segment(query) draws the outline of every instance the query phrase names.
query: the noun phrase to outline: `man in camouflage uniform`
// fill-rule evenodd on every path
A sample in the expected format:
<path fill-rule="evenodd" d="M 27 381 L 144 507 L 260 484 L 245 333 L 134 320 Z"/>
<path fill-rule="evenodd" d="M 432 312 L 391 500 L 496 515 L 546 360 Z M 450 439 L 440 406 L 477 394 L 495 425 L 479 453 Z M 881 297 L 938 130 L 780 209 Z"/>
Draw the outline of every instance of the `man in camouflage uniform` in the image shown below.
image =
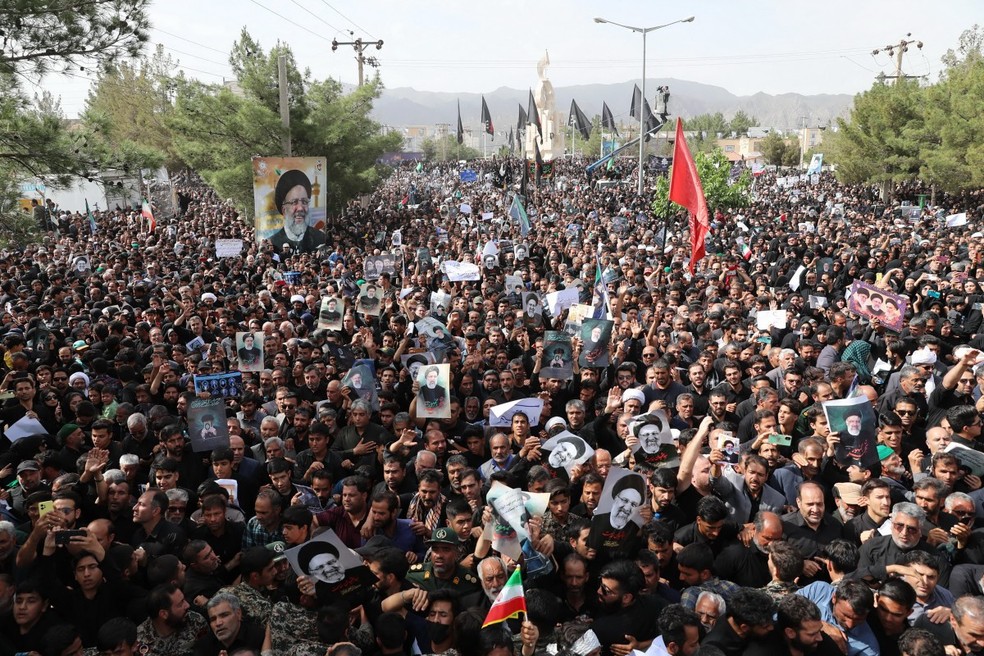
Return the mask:
<path fill-rule="evenodd" d="M 270 614 L 270 621 L 272 648 L 275 653 L 286 653 L 301 637 L 306 638 L 317 636 L 317 611 L 305 608 L 301 606 L 290 602 L 282 601 L 273 605 Z M 324 649 L 317 655 L 324 656 Z"/>
<path fill-rule="evenodd" d="M 430 560 L 426 563 L 412 565 L 406 579 L 407 583 L 428 591 L 440 589 L 453 589 L 462 597 L 475 593 L 481 593 L 480 583 L 471 571 L 459 565 L 457 559 L 460 540 L 454 530 L 448 527 L 440 527 L 433 530 L 431 539 L 426 542 L 430 550 Z"/>
<path fill-rule="evenodd" d="M 250 548 L 243 552 L 240 565 L 241 573 L 241 580 L 239 584 L 221 589 L 219 593 L 229 593 L 234 595 L 239 599 L 242 610 L 249 619 L 258 624 L 265 624 L 270 618 L 272 603 L 263 593 L 273 585 L 277 569 L 275 552 L 263 546 L 258 546 Z"/>
<path fill-rule="evenodd" d="M 185 656 L 190 653 L 196 640 L 208 630 L 207 620 L 200 614 L 189 610 L 189 605 L 180 588 L 173 584 L 163 584 L 154 589 L 147 598 L 147 610 L 150 617 L 138 626 L 137 635 L 137 643 L 148 650 L 144 653 L 156 656 Z"/>

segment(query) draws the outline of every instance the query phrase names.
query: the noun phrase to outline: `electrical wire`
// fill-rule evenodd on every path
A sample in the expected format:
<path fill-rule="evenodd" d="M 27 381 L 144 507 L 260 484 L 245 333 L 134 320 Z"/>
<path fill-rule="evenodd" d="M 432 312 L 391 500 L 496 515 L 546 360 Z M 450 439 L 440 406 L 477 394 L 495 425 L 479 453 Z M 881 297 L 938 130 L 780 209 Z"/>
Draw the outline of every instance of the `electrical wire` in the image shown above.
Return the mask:
<path fill-rule="evenodd" d="M 150 28 L 161 33 L 195 45 L 205 49 L 213 51 L 225 55 L 229 54 L 226 51 L 218 49 L 212 47 L 172 33 L 157 27 Z"/>
<path fill-rule="evenodd" d="M 275 15 L 289 23 L 327 42 L 331 42 L 327 37 L 308 28 L 302 25 L 263 5 L 256 0 L 248 0 L 251 2 L 261 8 Z"/>
<path fill-rule="evenodd" d="M 296 0 L 291 0 L 291 2 L 327 26 L 333 30 L 337 32 L 342 31 L 335 26 L 329 23 L 325 20 L 313 12 L 302 5 Z"/>
<path fill-rule="evenodd" d="M 156 44 L 161 46 L 165 50 L 194 58 L 210 63 L 226 67 L 230 67 L 229 62 L 222 62 L 207 58 L 184 51 L 176 49 L 158 41 Z"/>
<path fill-rule="evenodd" d="M 359 25 L 336 9 L 330 4 L 325 0 L 320 1 L 329 8 L 359 30 L 364 33 L 372 39 L 377 39 L 374 35 Z"/>

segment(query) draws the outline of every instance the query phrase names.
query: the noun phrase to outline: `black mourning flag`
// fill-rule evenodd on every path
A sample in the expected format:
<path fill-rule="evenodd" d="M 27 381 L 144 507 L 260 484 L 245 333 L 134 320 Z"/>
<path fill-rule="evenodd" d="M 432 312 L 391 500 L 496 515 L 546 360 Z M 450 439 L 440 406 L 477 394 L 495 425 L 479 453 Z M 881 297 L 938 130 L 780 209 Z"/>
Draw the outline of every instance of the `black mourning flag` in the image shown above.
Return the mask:
<path fill-rule="evenodd" d="M 602 120 L 602 128 L 614 132 L 616 136 L 619 136 L 615 123 L 613 115 L 610 109 L 607 105 L 607 103 L 603 103 Z"/>
<path fill-rule="evenodd" d="M 641 92 L 637 84 L 636 86 L 635 84 L 630 107 L 630 116 L 639 119 L 639 114 L 641 102 Z"/>
<path fill-rule="evenodd" d="M 586 141 L 590 138 L 591 128 L 592 127 L 590 122 L 582 111 L 577 105 L 575 100 L 572 99 L 569 121 L 573 124 L 575 128 Z"/>
<path fill-rule="evenodd" d="M 542 141 L 542 127 L 539 115 L 532 91 L 530 91 L 529 96 L 527 116 L 528 114 L 528 123 L 535 125 L 540 138 Z"/>
<path fill-rule="evenodd" d="M 482 107 L 481 120 L 484 126 L 486 133 L 494 137 L 494 127 L 487 104 L 483 95 L 482 100 Z"/>
<path fill-rule="evenodd" d="M 457 131 L 456 136 L 458 144 L 462 144 L 464 135 L 460 109 L 460 101 L 458 101 Z"/>

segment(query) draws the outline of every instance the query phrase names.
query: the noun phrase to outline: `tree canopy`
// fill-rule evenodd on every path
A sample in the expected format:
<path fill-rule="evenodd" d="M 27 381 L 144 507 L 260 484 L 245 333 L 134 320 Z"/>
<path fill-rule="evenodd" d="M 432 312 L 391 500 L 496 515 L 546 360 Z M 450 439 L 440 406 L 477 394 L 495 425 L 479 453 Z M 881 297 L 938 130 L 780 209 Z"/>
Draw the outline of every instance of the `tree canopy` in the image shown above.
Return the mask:
<path fill-rule="evenodd" d="M 137 57 L 148 38 L 149 23 L 146 12 L 151 0 L 88 0 L 81 2 L 66 0 L 5 0 L 0 9 L 0 73 L 42 75 L 58 67 L 68 70 L 75 67 L 85 70 L 85 66 L 94 63 L 94 67 L 126 57 Z"/>
<path fill-rule="evenodd" d="M 731 163 L 719 148 L 711 153 L 700 152 L 694 153 L 694 159 L 708 206 L 710 212 L 725 210 L 747 206 L 750 202 L 749 190 L 751 185 L 751 174 L 744 168 L 736 180 L 731 178 Z M 655 215 L 664 218 L 687 210 L 669 201 L 669 176 L 660 176 L 656 181 L 652 210 Z"/>
<path fill-rule="evenodd" d="M 33 223 L 20 212 L 16 203 L 20 183 L 36 177 L 47 186 L 63 185 L 73 176 L 92 177 L 107 158 L 120 159 L 121 153 L 105 147 L 96 131 L 88 126 L 70 127 L 55 100 L 48 94 L 42 94 L 31 101 L 24 91 L 24 82 L 35 85 L 43 74 L 95 71 L 138 53 L 148 37 L 147 7 L 151 0 L 88 0 L 82 3 L 63 0 L 5 0 L 0 7 L 0 164 L 0 239 L 5 243 L 21 243 L 32 238 Z"/>
<path fill-rule="evenodd" d="M 890 184 L 919 178 L 952 193 L 984 186 L 984 118 L 980 110 L 980 98 L 984 96 L 984 33 L 978 25 L 962 33 L 958 48 L 950 51 L 943 58 L 945 69 L 936 83 L 922 86 L 916 81 L 902 80 L 890 85 L 879 83 L 856 97 L 849 119 L 838 119 L 838 131 L 828 134 L 824 143 L 825 159 L 837 165 L 836 174 L 843 183 L 881 183 L 887 194 Z"/>
<path fill-rule="evenodd" d="M 176 103 L 166 122 L 172 134 L 177 155 L 247 216 L 253 215 L 251 156 L 282 156 L 281 139 L 283 135 L 278 102 L 278 58 L 286 56 L 292 156 L 323 156 L 327 158 L 328 206 L 335 211 L 356 195 L 370 191 L 379 181 L 383 172 L 375 162 L 383 152 L 400 150 L 403 138 L 397 133 L 382 134 L 380 125 L 369 117 L 373 102 L 381 94 L 382 84 L 378 77 L 349 93 L 333 80 L 313 81 L 308 71 L 299 70 L 289 46 L 280 42 L 267 52 L 244 30 L 233 47 L 230 62 L 237 75 L 239 93 L 219 85 L 207 85 L 197 82 L 183 82 L 176 85 Z"/>
<path fill-rule="evenodd" d="M 799 165 L 800 149 L 799 141 L 795 138 L 785 137 L 773 130 L 759 143 L 759 148 L 768 164 L 789 167 Z"/>

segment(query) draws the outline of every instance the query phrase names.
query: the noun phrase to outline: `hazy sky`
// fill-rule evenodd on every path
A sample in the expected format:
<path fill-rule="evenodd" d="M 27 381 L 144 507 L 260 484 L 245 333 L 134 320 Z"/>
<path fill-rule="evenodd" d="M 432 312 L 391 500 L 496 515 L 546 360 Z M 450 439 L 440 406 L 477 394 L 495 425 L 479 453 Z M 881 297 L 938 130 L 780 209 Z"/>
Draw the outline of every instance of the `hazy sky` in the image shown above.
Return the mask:
<path fill-rule="evenodd" d="M 877 73 L 894 74 L 894 58 L 870 52 L 902 39 L 908 33 L 925 44 L 922 50 L 912 47 L 903 60 L 904 73 L 938 78 L 941 57 L 980 14 L 981 0 L 889 0 L 772 1 L 694 0 L 674 4 L 652 0 L 500 0 L 489 2 L 423 0 L 156 0 L 150 10 L 152 42 L 163 44 L 190 76 L 210 83 L 232 77 L 226 54 L 244 26 L 266 49 L 278 40 L 289 42 L 300 65 L 309 67 L 314 77 L 356 82 L 357 68 L 349 45 L 332 52 L 331 40 L 384 39 L 382 50 L 369 49 L 366 54 L 379 58 L 382 78 L 387 87 L 411 86 L 421 90 L 483 92 L 503 86 L 525 88 L 536 84 L 536 62 L 547 49 L 551 60 L 550 77 L 555 87 L 640 79 L 642 38 L 618 27 L 593 23 L 595 15 L 626 24 L 648 27 L 695 15 L 695 22 L 670 26 L 648 36 L 647 78 L 673 77 L 721 86 L 734 93 L 856 93 L 869 87 Z M 67 115 L 75 116 L 84 106 L 89 80 L 77 77 L 49 76 L 42 84 L 60 96 Z"/>

